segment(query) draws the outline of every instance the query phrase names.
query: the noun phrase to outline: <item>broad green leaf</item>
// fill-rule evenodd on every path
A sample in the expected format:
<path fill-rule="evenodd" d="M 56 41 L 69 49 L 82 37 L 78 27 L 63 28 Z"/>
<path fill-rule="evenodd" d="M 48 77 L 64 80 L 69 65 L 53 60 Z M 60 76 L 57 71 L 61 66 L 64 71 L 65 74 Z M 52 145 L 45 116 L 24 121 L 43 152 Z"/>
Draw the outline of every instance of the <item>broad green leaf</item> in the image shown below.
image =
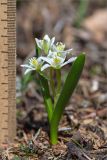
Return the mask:
<path fill-rule="evenodd" d="M 39 74 L 40 79 L 40 83 L 42 92 L 44 98 L 44 102 L 45 104 L 46 110 L 48 114 L 49 123 L 50 123 L 52 116 L 53 110 L 53 106 L 50 94 L 49 89 L 49 87 L 48 82 L 46 78 L 40 75 Z"/>
<path fill-rule="evenodd" d="M 51 121 L 51 138 L 53 142 L 51 143 L 56 143 L 56 139 L 57 133 L 56 133 L 57 131 L 59 122 L 63 113 L 64 109 L 72 94 L 77 85 L 78 81 L 80 77 L 84 66 L 85 60 L 85 54 L 80 54 L 77 58 L 72 65 L 65 82 L 63 88 L 59 97 L 55 106 L 55 109 L 54 109 Z"/>

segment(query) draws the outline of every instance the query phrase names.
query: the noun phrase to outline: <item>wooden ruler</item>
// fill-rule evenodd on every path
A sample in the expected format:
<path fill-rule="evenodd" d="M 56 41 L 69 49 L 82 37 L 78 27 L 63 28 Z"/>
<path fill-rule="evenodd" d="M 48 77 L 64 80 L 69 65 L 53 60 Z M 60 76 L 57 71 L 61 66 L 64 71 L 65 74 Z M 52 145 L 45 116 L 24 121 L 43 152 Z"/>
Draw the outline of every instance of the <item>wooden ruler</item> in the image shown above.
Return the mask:
<path fill-rule="evenodd" d="M 16 134 L 16 99 L 15 101 L 16 94 L 15 88 L 16 79 L 15 81 L 16 73 L 16 61 L 15 63 L 16 57 L 16 4 L 15 0 L 0 0 L 0 146 L 6 143 L 11 142 L 12 142 Z"/>

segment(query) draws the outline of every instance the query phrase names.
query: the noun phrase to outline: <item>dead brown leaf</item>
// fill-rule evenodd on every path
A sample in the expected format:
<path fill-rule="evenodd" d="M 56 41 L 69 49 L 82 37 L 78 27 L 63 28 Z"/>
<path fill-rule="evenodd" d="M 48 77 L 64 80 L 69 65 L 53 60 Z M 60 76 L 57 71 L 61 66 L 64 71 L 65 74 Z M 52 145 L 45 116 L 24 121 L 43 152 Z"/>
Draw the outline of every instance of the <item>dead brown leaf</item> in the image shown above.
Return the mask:
<path fill-rule="evenodd" d="M 107 21 L 107 10 L 105 9 L 106 10 L 102 9 L 100 9 L 96 11 L 95 10 L 94 14 L 87 18 L 83 23 L 83 27 L 88 30 L 91 34 L 92 39 L 96 42 L 100 43 L 104 42 L 105 38 L 106 38 L 105 35 L 106 33 L 107 35 L 107 23 L 106 25 Z"/>

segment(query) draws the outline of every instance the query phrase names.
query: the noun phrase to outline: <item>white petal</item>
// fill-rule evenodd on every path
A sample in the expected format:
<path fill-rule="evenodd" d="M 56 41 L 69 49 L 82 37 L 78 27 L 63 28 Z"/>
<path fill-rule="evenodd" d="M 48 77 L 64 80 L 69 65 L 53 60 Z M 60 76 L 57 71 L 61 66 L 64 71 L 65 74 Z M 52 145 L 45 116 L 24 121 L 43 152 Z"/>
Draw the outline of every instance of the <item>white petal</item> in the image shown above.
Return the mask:
<path fill-rule="evenodd" d="M 44 57 L 40 57 L 42 60 L 50 64 L 52 63 L 52 62 L 51 58 Z"/>
<path fill-rule="evenodd" d="M 57 52 L 52 52 L 50 49 L 49 51 L 49 55 L 48 53 L 47 57 L 52 58 L 55 56 L 57 56 Z"/>
<path fill-rule="evenodd" d="M 77 57 L 73 57 L 71 58 L 67 61 L 61 65 L 61 67 L 65 66 L 65 65 L 70 63 L 76 60 Z"/>
<path fill-rule="evenodd" d="M 49 52 L 50 53 L 46 56 L 51 58 L 53 54 L 53 53 L 50 49 Z"/>
<path fill-rule="evenodd" d="M 73 49 L 72 48 L 64 51 L 57 51 L 61 53 L 66 53 L 66 54 L 71 52 Z"/>
<path fill-rule="evenodd" d="M 53 43 L 53 47 L 52 45 L 51 48 L 53 52 L 58 52 L 56 47 Z"/>
<path fill-rule="evenodd" d="M 48 35 L 45 35 L 43 39 L 43 40 L 47 40 L 45 41 L 50 42 L 50 39 Z"/>
<path fill-rule="evenodd" d="M 31 69 L 33 68 L 29 65 L 25 64 L 26 65 L 21 65 L 21 67 L 23 67 Z"/>
<path fill-rule="evenodd" d="M 53 37 L 50 42 L 50 47 L 53 45 L 55 41 L 55 37 Z"/>
<path fill-rule="evenodd" d="M 58 52 L 58 56 L 64 59 L 65 61 L 66 58 L 66 54 L 68 53 L 64 53 Z"/>
<path fill-rule="evenodd" d="M 36 38 L 35 39 L 35 40 L 37 44 L 37 45 L 41 50 L 42 48 L 42 41 Z"/>
<path fill-rule="evenodd" d="M 37 58 L 38 63 L 41 64 L 42 64 L 42 60 L 40 56 L 39 58 Z"/>
<path fill-rule="evenodd" d="M 33 70 L 34 69 L 26 69 L 25 73 L 23 74 L 26 74 Z"/>
<path fill-rule="evenodd" d="M 46 64 L 41 67 L 41 71 L 42 71 L 50 67 L 50 65 L 48 64 Z"/>

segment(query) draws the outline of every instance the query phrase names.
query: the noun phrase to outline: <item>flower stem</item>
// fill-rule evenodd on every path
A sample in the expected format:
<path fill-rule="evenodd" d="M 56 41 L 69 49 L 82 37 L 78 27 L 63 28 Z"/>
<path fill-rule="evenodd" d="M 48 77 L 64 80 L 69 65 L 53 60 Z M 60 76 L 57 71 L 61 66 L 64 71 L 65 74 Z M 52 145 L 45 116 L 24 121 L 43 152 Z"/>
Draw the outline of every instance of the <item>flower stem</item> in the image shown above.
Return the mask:
<path fill-rule="evenodd" d="M 44 99 L 44 101 L 47 113 L 48 113 L 48 119 L 50 124 L 52 116 L 53 110 L 53 106 L 50 94 L 49 89 L 47 78 L 46 80 L 45 77 L 44 77 L 40 75 L 39 74 L 41 88 Z"/>
<path fill-rule="evenodd" d="M 55 105 L 60 94 L 61 88 L 61 71 L 62 70 L 58 69 L 56 71 L 57 85 L 56 94 L 55 101 Z"/>
<path fill-rule="evenodd" d="M 54 98 L 55 95 L 54 82 L 53 77 L 53 68 L 50 68 L 50 85 L 52 92 Z"/>
<path fill-rule="evenodd" d="M 58 69 L 57 68 L 56 73 L 58 83 L 57 88 L 57 93 L 59 93 L 61 89 L 61 71 L 62 70 Z"/>
<path fill-rule="evenodd" d="M 53 145 L 57 144 L 58 140 L 58 125 L 56 125 L 56 122 L 53 124 L 50 123 L 50 141 L 52 145 Z"/>
<path fill-rule="evenodd" d="M 56 121 L 55 123 L 56 119 L 55 117 L 54 121 L 55 119 L 54 124 L 52 123 L 50 123 L 50 137 L 51 143 L 54 144 L 52 145 L 57 144 L 58 140 L 58 125 L 56 125 Z M 61 88 L 61 70 L 59 69 L 57 69 L 56 72 L 57 83 L 56 94 L 54 101 L 54 107 L 55 107 L 57 100 L 60 94 Z M 53 115 L 56 116 L 58 115 Z"/>

